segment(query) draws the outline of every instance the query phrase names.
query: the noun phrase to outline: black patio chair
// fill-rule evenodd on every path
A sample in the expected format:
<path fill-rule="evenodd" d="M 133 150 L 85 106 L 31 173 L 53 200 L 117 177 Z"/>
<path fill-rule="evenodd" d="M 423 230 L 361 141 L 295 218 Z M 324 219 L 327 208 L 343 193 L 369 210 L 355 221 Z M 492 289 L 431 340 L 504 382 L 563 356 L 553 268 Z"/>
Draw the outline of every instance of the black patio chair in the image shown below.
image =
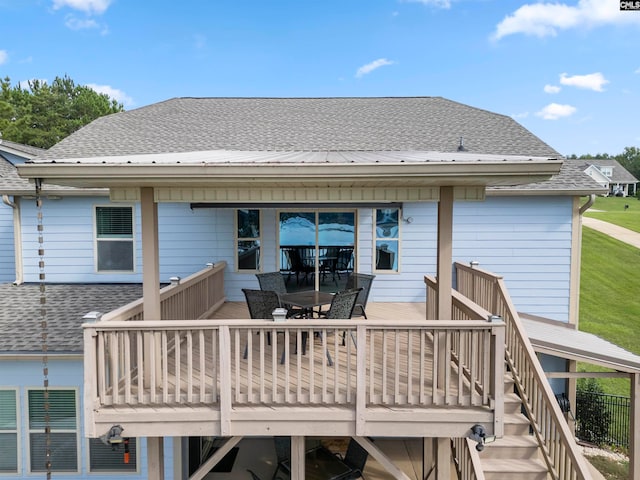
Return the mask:
<path fill-rule="evenodd" d="M 261 290 L 266 291 L 272 291 L 276 293 L 280 299 L 280 295 L 287 293 L 287 290 L 285 280 L 283 276 L 280 272 L 275 271 L 271 272 L 257 273 L 256 276 L 258 280 Z M 302 309 L 293 307 L 289 305 L 283 305 L 281 301 L 280 302 L 280 306 L 287 309 L 287 317 L 299 315 L 303 313 Z"/>
<path fill-rule="evenodd" d="M 321 312 L 320 317 L 328 319 L 350 319 L 354 310 L 358 296 L 362 288 L 358 288 L 356 289 L 344 290 L 336 293 L 333 298 L 329 308 L 326 312 Z M 333 363 L 329 352 L 327 349 L 326 353 L 329 365 L 333 365 Z M 303 355 L 306 350 L 306 337 L 303 332 Z M 343 346 L 345 342 L 344 339 L 345 334 L 343 332 Z M 352 335 L 352 338 L 355 345 L 355 339 Z"/>
<path fill-rule="evenodd" d="M 351 273 L 347 279 L 346 285 L 346 289 L 354 289 L 359 288 L 361 289 L 353 312 L 353 316 L 364 316 L 365 320 L 367 318 L 365 310 L 367 303 L 372 283 L 376 276 L 375 275 L 358 273 Z"/>
<path fill-rule="evenodd" d="M 280 308 L 280 302 L 277 294 L 273 291 L 262 290 L 242 289 L 245 296 L 250 316 L 253 319 L 273 319 L 272 313 L 276 308 Z M 248 351 L 248 343 L 246 344 L 243 358 L 247 359 Z M 271 337 L 270 333 L 267 333 L 267 339 L 268 345 L 271 345 Z"/>
<path fill-rule="evenodd" d="M 286 256 L 290 265 L 291 273 L 296 276 L 296 284 L 300 285 L 303 280 L 307 283 L 309 282 L 309 277 L 313 277 L 315 273 L 315 269 L 314 265 L 306 263 L 303 258 L 300 248 L 291 247 L 284 250 Z M 290 275 L 286 278 L 288 283 Z"/>

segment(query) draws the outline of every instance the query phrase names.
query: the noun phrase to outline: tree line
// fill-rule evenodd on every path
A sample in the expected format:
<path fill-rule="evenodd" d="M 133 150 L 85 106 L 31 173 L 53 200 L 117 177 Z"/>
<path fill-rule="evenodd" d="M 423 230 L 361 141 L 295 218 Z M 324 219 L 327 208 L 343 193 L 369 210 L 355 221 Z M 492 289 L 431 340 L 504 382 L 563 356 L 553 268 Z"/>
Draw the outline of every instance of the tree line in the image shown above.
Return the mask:
<path fill-rule="evenodd" d="M 95 119 L 102 116 L 123 111 L 123 105 L 105 94 L 98 93 L 87 86 L 76 85 L 72 79 L 65 75 L 64 77 L 56 77 L 49 85 L 46 81 L 32 80 L 25 86 L 18 84 L 12 87 L 10 77 L 0 80 L 0 133 L 4 139 L 18 143 L 43 148 L 48 148 Z"/>

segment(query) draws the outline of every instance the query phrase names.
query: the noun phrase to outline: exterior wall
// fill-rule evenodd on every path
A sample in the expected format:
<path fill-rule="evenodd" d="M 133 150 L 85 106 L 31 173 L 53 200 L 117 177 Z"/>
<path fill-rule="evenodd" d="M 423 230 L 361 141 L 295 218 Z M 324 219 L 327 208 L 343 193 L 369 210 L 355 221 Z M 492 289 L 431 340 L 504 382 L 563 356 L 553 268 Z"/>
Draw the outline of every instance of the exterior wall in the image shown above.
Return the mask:
<path fill-rule="evenodd" d="M 15 281 L 15 261 L 14 234 L 13 209 L 0 201 L 0 283 Z"/>
<path fill-rule="evenodd" d="M 147 479 L 146 439 L 142 438 L 138 440 L 138 472 L 122 474 L 113 473 L 88 473 L 88 441 L 84 438 L 83 401 L 82 387 L 83 377 L 82 359 L 72 360 L 56 360 L 49 356 L 49 380 L 51 388 L 61 388 L 78 389 L 78 404 L 80 437 L 78 441 L 81 450 L 80 454 L 79 473 L 64 473 L 54 472 L 53 477 L 58 480 L 101 479 L 125 478 L 130 480 Z M 42 477 L 43 473 L 33 474 L 28 473 L 29 468 L 28 419 L 27 390 L 33 388 L 42 388 L 43 382 L 42 363 L 40 359 L 30 360 L 0 360 L 0 386 L 8 388 L 17 388 L 19 393 L 18 414 L 19 462 L 21 469 L 20 474 L 7 477 L 0 474 L 0 478 L 25 479 L 34 477 L 34 475 Z M 165 439 L 165 478 L 173 478 L 173 449 L 171 439 Z"/>
<path fill-rule="evenodd" d="M 454 210 L 454 243 L 453 256 L 455 260 L 463 262 L 478 261 L 481 268 L 503 276 L 515 306 L 519 311 L 564 322 L 569 322 L 570 306 L 571 260 L 572 238 L 572 197 L 489 197 L 485 202 L 471 203 L 456 203 Z"/>
<path fill-rule="evenodd" d="M 565 322 L 569 320 L 569 300 L 571 273 L 572 223 L 572 197 L 502 197 L 489 197 L 483 202 L 456 202 L 454 208 L 453 259 L 462 262 L 478 261 L 482 268 L 503 275 L 516 306 L 520 311 Z M 172 275 L 184 277 L 203 268 L 207 262 L 227 261 L 228 267 L 225 276 L 226 297 L 232 301 L 244 300 L 240 288 L 258 288 L 254 273 L 236 273 L 234 253 L 234 209 L 192 209 L 186 204 L 159 204 L 160 280 L 166 283 Z M 109 204 L 105 198 L 65 198 L 45 201 L 44 212 L 45 267 L 47 282 L 113 282 L 134 283 L 141 282 L 142 261 L 139 208 L 136 208 L 136 272 L 131 274 L 104 274 L 95 272 L 94 261 L 93 204 Z M 370 301 L 387 302 L 423 302 L 425 298 L 424 275 L 436 273 L 437 235 L 437 203 L 406 203 L 403 208 L 403 218 L 412 218 L 411 223 L 401 222 L 400 264 L 398 273 L 378 273 L 370 295 Z M 26 282 L 38 282 L 37 236 L 34 204 L 23 204 L 24 269 Z M 357 260 L 358 272 L 371 273 L 373 264 L 373 209 L 360 209 L 358 213 Z M 263 208 L 261 219 L 263 254 L 263 271 L 277 270 L 277 210 Z"/>

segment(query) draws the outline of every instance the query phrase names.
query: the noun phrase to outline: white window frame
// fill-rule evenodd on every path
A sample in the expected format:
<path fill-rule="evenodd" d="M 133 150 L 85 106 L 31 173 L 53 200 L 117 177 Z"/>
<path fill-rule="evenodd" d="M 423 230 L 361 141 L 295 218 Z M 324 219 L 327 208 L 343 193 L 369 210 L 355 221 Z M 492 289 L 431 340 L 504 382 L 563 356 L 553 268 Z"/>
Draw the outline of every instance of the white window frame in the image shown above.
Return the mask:
<path fill-rule="evenodd" d="M 262 238 L 263 226 L 262 209 L 256 208 L 249 208 L 245 209 L 234 209 L 234 245 L 235 267 L 236 272 L 241 273 L 252 273 L 261 272 L 263 269 L 263 243 Z M 238 212 L 242 210 L 253 211 L 258 211 L 259 233 L 257 237 L 238 237 Z M 241 269 L 239 263 L 238 247 L 239 243 L 244 241 L 251 242 L 258 242 L 258 254 L 259 262 L 258 269 Z"/>
<path fill-rule="evenodd" d="M 401 255 L 402 233 L 403 214 L 400 207 L 389 209 L 398 211 L 398 233 L 397 238 L 379 237 L 377 235 L 377 212 L 380 210 L 387 210 L 383 208 L 379 208 L 373 209 L 372 228 L 373 226 L 372 259 L 372 272 L 376 274 L 397 274 L 401 273 Z M 377 242 L 383 240 L 389 242 L 397 242 L 397 257 L 396 259 L 397 269 L 377 269 Z"/>
<path fill-rule="evenodd" d="M 16 440 L 16 471 L 11 472 L 7 471 L 4 472 L 0 471 L 0 478 L 11 476 L 12 477 L 22 472 L 22 467 L 21 463 L 22 455 L 20 454 L 21 450 L 20 423 L 21 416 L 20 407 L 20 400 L 18 388 L 4 387 L 0 387 L 0 391 L 6 391 L 13 392 L 15 397 L 15 408 L 16 426 L 15 430 L 9 429 L 0 430 L 0 433 L 5 434 L 15 434 Z"/>
<path fill-rule="evenodd" d="M 136 225 L 135 220 L 136 210 L 134 205 L 128 204 L 97 204 L 93 206 L 93 228 L 94 250 L 94 269 L 97 274 L 134 274 L 136 271 L 136 248 L 135 239 Z M 132 223 L 131 221 L 132 234 L 130 239 L 116 238 L 104 238 L 98 239 L 97 212 L 98 208 L 130 208 L 132 215 L 131 214 Z M 131 242 L 132 246 L 132 270 L 99 270 L 98 249 L 98 243 L 102 241 L 107 241 L 112 242 L 116 241 L 125 242 Z"/>
<path fill-rule="evenodd" d="M 51 433 L 75 433 L 76 453 L 76 470 L 54 470 L 54 474 L 67 474 L 80 473 L 82 467 L 81 460 L 80 426 L 79 407 L 79 395 L 78 388 L 71 387 L 67 388 L 62 387 L 58 388 L 53 388 L 49 387 L 48 391 L 71 391 L 74 393 L 75 409 L 75 429 L 51 429 Z M 30 415 L 29 392 L 34 391 L 44 391 L 44 387 L 31 387 L 26 389 L 25 395 L 26 409 L 26 433 L 28 472 L 32 474 L 42 474 L 45 470 L 32 470 L 31 447 L 31 434 L 45 434 L 41 429 L 31 429 L 29 422 Z"/>

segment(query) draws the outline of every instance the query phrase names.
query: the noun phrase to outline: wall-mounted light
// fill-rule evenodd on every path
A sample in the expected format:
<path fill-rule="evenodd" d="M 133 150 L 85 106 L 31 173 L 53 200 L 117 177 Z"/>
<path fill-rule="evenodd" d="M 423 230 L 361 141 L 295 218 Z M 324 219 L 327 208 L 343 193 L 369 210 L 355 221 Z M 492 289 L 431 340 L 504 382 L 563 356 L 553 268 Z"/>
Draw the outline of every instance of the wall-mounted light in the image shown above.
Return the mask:
<path fill-rule="evenodd" d="M 122 433 L 124 429 L 121 425 L 113 425 L 108 432 L 104 435 L 99 438 L 105 445 L 111 445 L 112 449 L 115 451 L 124 440 Z"/>
<path fill-rule="evenodd" d="M 470 431 L 469 438 L 477 443 L 476 450 L 480 452 L 484 449 L 485 444 L 494 442 L 496 439 L 496 435 L 487 435 L 484 425 L 476 424 L 471 427 Z"/>
<path fill-rule="evenodd" d="M 414 221 L 413 217 L 405 217 L 407 218 L 403 218 L 403 221 L 408 224 L 414 223 L 412 222 Z"/>

